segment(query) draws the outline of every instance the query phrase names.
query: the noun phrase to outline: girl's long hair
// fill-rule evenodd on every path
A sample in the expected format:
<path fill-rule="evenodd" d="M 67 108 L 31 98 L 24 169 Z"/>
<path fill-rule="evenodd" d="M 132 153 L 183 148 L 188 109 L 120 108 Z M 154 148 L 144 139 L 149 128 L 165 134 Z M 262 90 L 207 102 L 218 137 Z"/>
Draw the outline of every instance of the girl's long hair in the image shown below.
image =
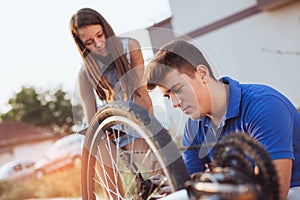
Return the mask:
<path fill-rule="evenodd" d="M 103 75 L 104 71 L 101 71 L 101 68 L 95 60 L 95 56 L 88 50 L 80 39 L 78 33 L 78 29 L 84 26 L 88 25 L 92 25 L 99 24 L 102 26 L 106 40 L 106 48 L 110 53 L 112 57 L 112 64 L 114 64 L 117 70 L 119 78 L 122 77 L 122 79 L 119 79 L 123 93 L 123 100 L 128 100 L 130 92 L 130 81 L 128 76 L 124 76 L 126 72 L 128 72 L 130 68 L 130 65 L 125 55 L 121 41 L 116 37 L 114 32 L 109 24 L 101 14 L 94 10 L 89 8 L 83 8 L 73 15 L 70 22 L 70 29 L 74 40 L 78 48 L 81 55 L 89 76 L 90 83 L 94 89 L 101 100 L 105 100 L 109 102 L 114 101 L 115 95 L 115 91 L 116 92 L 104 77 Z"/>

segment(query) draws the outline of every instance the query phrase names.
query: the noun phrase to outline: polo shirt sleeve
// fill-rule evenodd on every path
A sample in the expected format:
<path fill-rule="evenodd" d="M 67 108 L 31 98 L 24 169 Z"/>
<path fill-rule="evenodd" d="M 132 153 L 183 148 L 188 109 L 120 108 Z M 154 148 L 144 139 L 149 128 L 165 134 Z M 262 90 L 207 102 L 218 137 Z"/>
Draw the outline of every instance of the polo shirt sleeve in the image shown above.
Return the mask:
<path fill-rule="evenodd" d="M 270 155 L 272 159 L 281 159 L 283 158 L 294 159 L 293 150 L 292 140 L 293 134 L 293 125 L 294 123 L 293 114 L 289 107 L 288 102 L 283 98 L 277 95 L 265 95 L 258 98 L 254 98 L 249 104 L 247 109 L 246 120 L 246 124 L 250 134 L 262 144 Z"/>
<path fill-rule="evenodd" d="M 205 164 L 210 162 L 209 158 L 207 156 L 203 157 L 199 157 L 199 152 L 198 148 L 193 150 L 187 150 L 182 152 L 182 156 L 185 163 L 190 174 L 192 174 L 198 172 L 203 172 L 205 169 Z M 196 146 L 200 145 L 200 143 L 197 137 L 199 137 L 198 132 L 199 132 L 198 127 L 195 123 L 191 123 L 191 120 L 189 119 L 185 126 L 182 142 L 182 146 L 185 147 Z"/>

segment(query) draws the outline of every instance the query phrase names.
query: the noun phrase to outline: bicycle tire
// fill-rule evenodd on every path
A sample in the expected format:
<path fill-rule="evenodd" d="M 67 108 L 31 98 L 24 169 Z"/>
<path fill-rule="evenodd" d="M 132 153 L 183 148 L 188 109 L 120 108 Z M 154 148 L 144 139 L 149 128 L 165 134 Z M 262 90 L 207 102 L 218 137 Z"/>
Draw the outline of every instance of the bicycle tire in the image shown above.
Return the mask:
<path fill-rule="evenodd" d="M 105 107 L 95 114 L 87 131 L 82 154 L 82 170 L 81 174 L 82 182 L 82 194 L 83 200 L 95 200 L 97 195 L 96 192 L 101 188 L 109 192 L 98 194 L 106 197 L 106 199 L 132 199 L 136 198 L 129 188 L 126 188 L 126 193 L 121 195 L 117 194 L 120 190 L 118 183 L 115 191 L 112 192 L 107 183 L 111 180 L 101 182 L 102 186 L 99 186 L 99 174 L 101 170 L 104 171 L 102 167 L 99 171 L 99 166 L 104 167 L 103 160 L 99 159 L 104 155 L 100 154 L 107 154 L 109 150 L 114 153 L 109 154 L 111 163 L 110 169 L 118 172 L 115 173 L 113 178 L 115 182 L 122 181 L 122 186 L 131 187 L 133 185 L 127 185 L 126 177 L 121 177 L 124 173 L 123 169 L 119 169 L 123 163 L 122 159 L 118 160 L 122 156 L 125 151 L 116 144 L 107 139 L 106 150 L 100 149 L 103 148 L 103 137 L 106 138 L 104 129 L 105 130 L 117 125 L 123 127 L 134 129 L 147 144 L 151 149 L 152 155 L 156 156 L 157 161 L 159 164 L 171 187 L 172 191 L 176 191 L 182 189 L 186 181 L 190 179 L 188 171 L 182 159 L 178 149 L 172 139 L 167 130 L 163 128 L 157 120 L 147 111 L 141 107 L 131 102 L 114 102 L 106 105 Z M 130 171 L 134 168 L 133 165 L 140 166 L 145 163 L 133 163 L 134 155 L 130 155 Z M 112 148 L 108 148 L 109 145 L 116 145 Z M 130 183 L 136 182 L 135 180 L 131 180 Z M 141 170 L 143 166 L 138 169 Z M 137 178 L 133 176 L 132 179 Z M 141 172 L 145 173 L 149 172 Z"/>
<path fill-rule="evenodd" d="M 215 147 L 213 163 L 213 167 L 232 167 L 237 169 L 248 176 L 250 178 L 258 185 L 258 191 L 260 191 L 259 195 L 259 199 L 269 199 L 275 200 L 279 199 L 279 186 L 277 174 L 275 168 L 269 155 L 261 144 L 249 135 L 245 133 L 236 133 L 225 136 Z M 254 165 L 258 168 L 258 172 L 256 174 L 253 167 L 251 171 L 251 166 L 255 167 Z M 230 160 L 238 161 L 237 163 L 233 164 Z"/>

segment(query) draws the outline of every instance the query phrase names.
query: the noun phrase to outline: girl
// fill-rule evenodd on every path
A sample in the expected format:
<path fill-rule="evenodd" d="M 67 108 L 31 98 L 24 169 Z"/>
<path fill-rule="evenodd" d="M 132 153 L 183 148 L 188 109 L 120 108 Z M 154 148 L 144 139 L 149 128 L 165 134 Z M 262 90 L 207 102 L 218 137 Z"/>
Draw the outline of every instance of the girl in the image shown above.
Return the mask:
<path fill-rule="evenodd" d="M 120 38 L 115 36 L 114 32 L 109 24 L 99 13 L 92 9 L 88 8 L 83 8 L 71 17 L 70 28 L 74 40 L 82 57 L 84 65 L 81 69 L 78 76 L 79 87 L 80 95 L 85 115 L 86 123 L 89 124 L 92 118 L 102 104 L 106 102 L 111 102 L 117 100 L 130 100 L 140 105 L 149 111 L 152 109 L 152 102 L 145 88 L 140 85 L 144 70 L 144 62 L 139 43 L 135 40 L 131 38 Z"/>

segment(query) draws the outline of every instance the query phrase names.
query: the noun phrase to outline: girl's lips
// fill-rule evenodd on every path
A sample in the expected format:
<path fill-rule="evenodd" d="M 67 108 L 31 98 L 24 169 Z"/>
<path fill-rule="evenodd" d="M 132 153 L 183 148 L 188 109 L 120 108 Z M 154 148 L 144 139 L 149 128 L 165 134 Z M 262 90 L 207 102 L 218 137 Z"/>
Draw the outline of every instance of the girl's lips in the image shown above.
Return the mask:
<path fill-rule="evenodd" d="M 100 54 L 105 55 L 107 54 L 107 50 L 105 46 L 104 48 L 100 49 L 97 49 L 97 50 Z"/>

